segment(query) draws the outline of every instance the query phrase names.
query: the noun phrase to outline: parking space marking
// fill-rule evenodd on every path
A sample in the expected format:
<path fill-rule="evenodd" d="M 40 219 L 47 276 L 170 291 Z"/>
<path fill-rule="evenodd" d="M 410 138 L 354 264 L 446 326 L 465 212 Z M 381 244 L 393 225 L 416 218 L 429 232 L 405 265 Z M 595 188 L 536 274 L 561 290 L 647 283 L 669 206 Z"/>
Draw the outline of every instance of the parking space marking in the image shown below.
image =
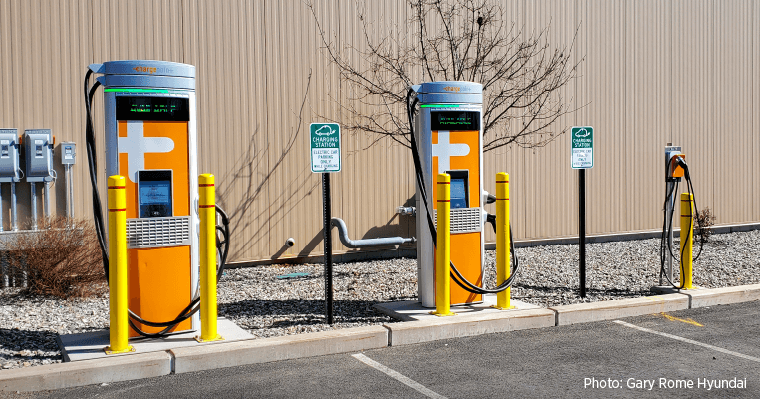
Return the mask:
<path fill-rule="evenodd" d="M 411 379 L 386 366 L 383 365 L 371 359 L 360 353 L 351 355 L 358 360 L 380 371 L 406 385 L 414 389 L 430 398 L 441 399 L 447 399 L 446 397 L 442 396 Z"/>
<path fill-rule="evenodd" d="M 696 326 L 700 327 L 704 327 L 702 324 L 697 322 L 690 318 L 684 319 L 669 315 L 663 312 L 659 313 L 667 319 L 671 321 L 678 321 Z"/>
<path fill-rule="evenodd" d="M 732 351 L 722 348 L 674 335 L 649 329 L 631 324 L 620 320 L 614 320 L 615 323 L 645 332 L 654 334 L 673 339 L 683 342 L 692 344 L 714 350 L 719 352 L 749 360 L 756 362 L 760 362 L 760 358 L 755 357 Z"/>

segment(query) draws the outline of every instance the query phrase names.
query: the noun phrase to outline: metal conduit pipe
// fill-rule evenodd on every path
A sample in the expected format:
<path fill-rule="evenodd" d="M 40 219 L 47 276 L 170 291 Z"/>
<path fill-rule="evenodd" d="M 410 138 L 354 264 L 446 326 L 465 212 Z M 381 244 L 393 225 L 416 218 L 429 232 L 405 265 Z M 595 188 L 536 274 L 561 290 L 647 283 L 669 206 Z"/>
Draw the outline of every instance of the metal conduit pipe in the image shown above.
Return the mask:
<path fill-rule="evenodd" d="M 415 238 L 392 237 L 360 240 L 351 240 L 348 235 L 348 230 L 344 221 L 339 218 L 331 218 L 331 226 L 338 228 L 340 241 L 345 247 L 354 248 L 376 246 L 383 246 L 398 245 L 417 242 Z"/>

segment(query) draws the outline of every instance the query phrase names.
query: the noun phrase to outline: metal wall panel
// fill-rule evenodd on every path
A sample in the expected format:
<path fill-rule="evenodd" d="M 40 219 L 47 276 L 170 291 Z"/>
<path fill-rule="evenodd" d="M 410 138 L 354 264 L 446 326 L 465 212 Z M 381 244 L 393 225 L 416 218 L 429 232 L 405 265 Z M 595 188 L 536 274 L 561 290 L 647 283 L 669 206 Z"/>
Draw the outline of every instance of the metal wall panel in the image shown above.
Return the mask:
<path fill-rule="evenodd" d="M 77 217 L 91 216 L 89 179 L 85 159 L 82 78 L 89 63 L 120 59 L 141 58 L 191 63 L 197 67 L 199 156 L 200 171 L 216 174 L 219 202 L 231 215 L 234 237 L 230 260 L 243 261 L 304 256 L 322 253 L 321 190 L 319 176 L 309 172 L 308 124 L 319 120 L 318 115 L 341 120 L 341 106 L 352 94 L 326 59 L 312 13 L 301 1 L 113 0 L 42 1 L 0 0 L 0 128 L 52 128 L 58 141 L 77 141 L 80 157 L 74 171 Z M 755 1 L 677 0 L 671 1 L 517 0 L 503 2 L 504 16 L 526 35 L 552 24 L 547 34 L 552 46 L 573 45 L 573 60 L 580 63 L 579 76 L 562 93 L 577 111 L 560 119 L 550 132 L 576 125 L 595 126 L 595 166 L 587 174 L 588 234 L 657 229 L 662 224 L 663 178 L 663 147 L 669 142 L 683 146 L 693 173 L 699 208 L 709 206 L 722 224 L 760 221 L 760 172 L 753 162 L 760 152 L 760 7 Z M 343 134 L 343 172 L 332 175 L 333 215 L 346 220 L 352 238 L 415 234 L 414 220 L 394 214 L 397 206 L 411 203 L 414 194 L 413 167 L 407 148 L 363 134 Z M 498 149 L 485 155 L 484 188 L 493 192 L 495 172 L 510 172 L 512 217 L 517 239 L 571 236 L 577 234 L 577 172 L 570 169 L 568 133 L 542 148 L 526 150 L 516 146 Z M 367 14 L 373 41 L 392 32 L 400 42 L 414 36 L 414 28 L 405 24 L 412 10 L 402 1 L 368 2 L 364 6 L 348 0 L 315 3 L 317 17 L 331 40 L 366 50 L 357 7 Z M 53 210 L 60 214 L 65 210 L 63 169 L 57 166 L 59 178 L 53 189 Z M 18 186 L 20 218 L 23 222 L 29 214 L 29 187 L 24 182 Z M 95 130 L 103 132 L 101 93 L 94 100 Z M 2 187 L 4 227 L 9 228 L 8 187 Z M 98 132 L 98 154 L 103 154 L 103 136 Z M 523 121 L 517 117 L 509 127 L 516 130 Z M 297 243 L 290 249 L 284 243 L 291 236 Z M 345 251 L 336 238 L 333 246 L 337 252 Z M 99 178 L 103 194 L 105 177 L 101 169 Z M 353 60 L 366 67 L 356 53 Z M 487 240 L 495 238 L 488 229 Z"/>
<path fill-rule="evenodd" d="M 748 13 L 749 21 L 749 33 L 747 36 L 750 41 L 750 77 L 748 87 L 751 93 L 750 104 L 750 130 L 748 135 L 751 139 L 750 149 L 751 157 L 741 162 L 749 162 L 751 166 L 757 166 L 753 160 L 760 152 L 760 110 L 760 5 L 755 2 L 749 2 L 752 10 Z M 751 183 L 750 188 L 750 194 L 752 198 L 750 202 L 751 210 L 749 220 L 760 220 L 760 187 L 760 168 L 754 167 L 746 169 Z"/>

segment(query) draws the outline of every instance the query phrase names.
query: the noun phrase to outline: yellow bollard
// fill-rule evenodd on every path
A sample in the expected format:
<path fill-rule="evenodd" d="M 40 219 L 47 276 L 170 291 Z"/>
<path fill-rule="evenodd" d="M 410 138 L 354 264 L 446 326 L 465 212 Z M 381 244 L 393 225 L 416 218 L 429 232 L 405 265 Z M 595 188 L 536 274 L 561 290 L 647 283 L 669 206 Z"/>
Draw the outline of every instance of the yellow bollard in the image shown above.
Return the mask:
<path fill-rule="evenodd" d="M 437 176 L 437 230 L 436 261 L 436 279 L 435 283 L 436 289 L 436 311 L 431 313 L 437 316 L 452 316 L 456 314 L 450 311 L 450 183 L 451 179 L 449 174 L 442 173 Z"/>
<path fill-rule="evenodd" d="M 124 176 L 111 176 L 108 180 L 108 204 L 109 216 L 108 220 L 109 236 L 109 250 L 110 258 L 109 263 L 110 345 L 104 349 L 107 355 L 119 353 L 130 352 L 135 350 L 129 343 L 128 302 L 127 240 L 126 235 L 126 185 Z"/>
<path fill-rule="evenodd" d="M 214 178 L 213 174 L 201 174 L 199 178 L 199 205 L 200 227 L 200 296 L 201 336 L 195 338 L 200 342 L 224 340 L 217 332 L 217 303 L 216 270 L 216 242 L 215 219 L 216 219 Z"/>
<path fill-rule="evenodd" d="M 496 175 L 496 249 L 497 286 L 501 284 L 509 278 L 511 274 L 511 263 L 510 242 L 511 240 L 509 228 L 510 219 L 509 198 L 509 175 L 502 172 Z M 501 292 L 497 293 L 497 302 L 494 307 L 502 310 L 516 308 L 510 304 L 511 298 L 511 288 L 508 288 Z"/>
<path fill-rule="evenodd" d="M 688 193 L 681 193 L 681 230 L 680 234 L 681 266 L 680 280 L 684 289 L 694 289 L 692 281 L 692 262 L 693 238 L 693 196 Z"/>

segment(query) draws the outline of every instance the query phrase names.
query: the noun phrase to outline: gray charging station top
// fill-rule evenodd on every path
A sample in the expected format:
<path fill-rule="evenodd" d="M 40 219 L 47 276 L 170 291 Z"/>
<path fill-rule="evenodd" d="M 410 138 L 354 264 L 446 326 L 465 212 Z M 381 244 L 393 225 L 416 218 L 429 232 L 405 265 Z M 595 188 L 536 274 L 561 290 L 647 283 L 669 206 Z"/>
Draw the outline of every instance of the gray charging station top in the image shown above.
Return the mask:
<path fill-rule="evenodd" d="M 121 61 L 111 61 L 100 64 L 92 64 L 88 67 L 94 72 L 105 75 L 97 79 L 107 88 L 116 87 L 182 89 L 195 90 L 195 67 L 191 65 L 173 62 L 150 60 L 123 60 Z"/>
<path fill-rule="evenodd" d="M 482 104 L 482 85 L 478 83 L 459 81 L 440 81 L 438 82 L 427 82 L 417 86 L 411 87 L 418 93 L 417 96 L 422 104 L 443 103 L 459 103 Z"/>

